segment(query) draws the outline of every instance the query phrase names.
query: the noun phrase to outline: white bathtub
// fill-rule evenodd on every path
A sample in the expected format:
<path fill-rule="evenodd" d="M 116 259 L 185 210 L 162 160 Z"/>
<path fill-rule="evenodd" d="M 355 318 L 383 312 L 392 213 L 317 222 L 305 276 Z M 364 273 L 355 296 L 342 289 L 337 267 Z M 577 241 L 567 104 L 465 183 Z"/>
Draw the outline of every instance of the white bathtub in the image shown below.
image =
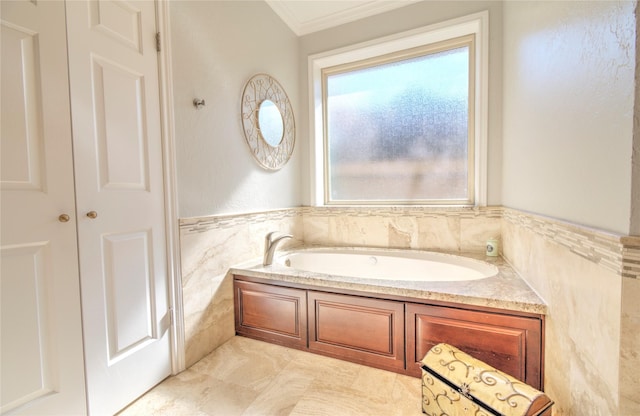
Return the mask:
<path fill-rule="evenodd" d="M 496 275 L 498 271 L 496 266 L 476 259 L 441 253 L 433 252 L 402 250 L 342 249 L 330 248 L 332 249 L 311 249 L 292 252 L 281 255 L 276 259 L 276 263 L 297 270 L 309 272 L 360 278 L 405 281 L 457 281 L 478 280 Z"/>

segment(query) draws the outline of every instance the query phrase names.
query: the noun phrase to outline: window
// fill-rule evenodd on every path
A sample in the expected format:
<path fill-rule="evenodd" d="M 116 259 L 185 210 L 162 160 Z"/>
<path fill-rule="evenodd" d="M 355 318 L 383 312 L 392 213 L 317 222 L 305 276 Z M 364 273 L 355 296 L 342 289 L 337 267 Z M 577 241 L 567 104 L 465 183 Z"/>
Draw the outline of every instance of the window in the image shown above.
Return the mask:
<path fill-rule="evenodd" d="M 486 36 L 482 31 L 485 14 L 418 30 L 362 46 L 310 58 L 313 105 L 311 114 L 315 144 L 314 193 L 316 205 L 420 204 L 425 205 L 484 205 L 485 154 L 486 110 L 484 88 L 481 69 L 486 62 L 481 46 Z"/>

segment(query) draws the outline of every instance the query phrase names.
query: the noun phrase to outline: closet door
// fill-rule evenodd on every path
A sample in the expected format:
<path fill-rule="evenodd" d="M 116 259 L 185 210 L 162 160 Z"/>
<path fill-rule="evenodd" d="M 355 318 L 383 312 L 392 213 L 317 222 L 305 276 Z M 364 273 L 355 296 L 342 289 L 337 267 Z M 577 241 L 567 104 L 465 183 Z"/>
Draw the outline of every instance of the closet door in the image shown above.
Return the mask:
<path fill-rule="evenodd" d="M 58 1 L 22 1 L 1 1 L 1 123 L 0 146 L 1 163 L 0 186 L 1 199 L 0 300 L 1 375 L 0 382 L 1 413 L 38 415 L 65 414 L 82 414 L 86 413 L 82 342 L 72 155 L 72 143 L 69 105 L 64 2 Z"/>
<path fill-rule="evenodd" d="M 70 1 L 66 2 L 71 100 L 78 218 L 78 236 L 89 412 L 93 415 L 113 414 L 169 375 L 171 370 L 169 329 L 171 321 L 168 298 L 161 129 L 155 6 L 154 1 Z"/>

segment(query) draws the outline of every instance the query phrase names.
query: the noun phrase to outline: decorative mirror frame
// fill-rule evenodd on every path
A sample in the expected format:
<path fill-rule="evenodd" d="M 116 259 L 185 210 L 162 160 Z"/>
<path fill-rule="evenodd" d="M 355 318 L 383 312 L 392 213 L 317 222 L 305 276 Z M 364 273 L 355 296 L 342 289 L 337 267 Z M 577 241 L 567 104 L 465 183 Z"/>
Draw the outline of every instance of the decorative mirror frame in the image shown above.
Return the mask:
<path fill-rule="evenodd" d="M 245 85 L 242 96 L 241 105 L 242 122 L 245 138 L 253 156 L 262 167 L 269 170 L 277 170 L 283 167 L 289 159 L 293 151 L 295 142 L 295 121 L 291 105 L 288 97 L 281 85 L 272 77 L 266 74 L 257 74 L 250 78 Z M 276 146 L 269 145 L 260 132 L 258 120 L 258 114 L 261 103 L 266 100 L 270 100 L 278 107 L 283 120 L 284 130 L 281 142 Z"/>

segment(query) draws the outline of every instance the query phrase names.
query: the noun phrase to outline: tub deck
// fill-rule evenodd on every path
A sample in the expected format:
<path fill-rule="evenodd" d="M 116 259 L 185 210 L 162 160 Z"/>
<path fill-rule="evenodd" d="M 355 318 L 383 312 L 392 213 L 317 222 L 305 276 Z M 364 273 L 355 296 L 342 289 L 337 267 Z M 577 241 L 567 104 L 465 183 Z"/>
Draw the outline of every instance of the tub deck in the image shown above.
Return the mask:
<path fill-rule="evenodd" d="M 419 281 L 403 281 L 399 276 L 397 280 L 370 279 L 310 272 L 293 269 L 276 263 L 264 267 L 260 259 L 243 263 L 230 268 L 229 273 L 270 281 L 317 287 L 327 289 L 337 289 L 396 297 L 409 298 L 441 302 L 455 303 L 544 315 L 548 312 L 546 304 L 512 268 L 502 257 L 487 257 L 484 253 L 448 252 L 444 253 L 485 261 L 496 266 L 499 270 L 497 275 L 477 280 L 447 282 Z M 387 249 L 391 253 L 403 250 Z M 299 251 L 305 248 L 299 248 L 290 251 Z M 363 248 L 352 248 L 357 251 Z M 284 251 L 279 254 L 289 253 Z"/>

